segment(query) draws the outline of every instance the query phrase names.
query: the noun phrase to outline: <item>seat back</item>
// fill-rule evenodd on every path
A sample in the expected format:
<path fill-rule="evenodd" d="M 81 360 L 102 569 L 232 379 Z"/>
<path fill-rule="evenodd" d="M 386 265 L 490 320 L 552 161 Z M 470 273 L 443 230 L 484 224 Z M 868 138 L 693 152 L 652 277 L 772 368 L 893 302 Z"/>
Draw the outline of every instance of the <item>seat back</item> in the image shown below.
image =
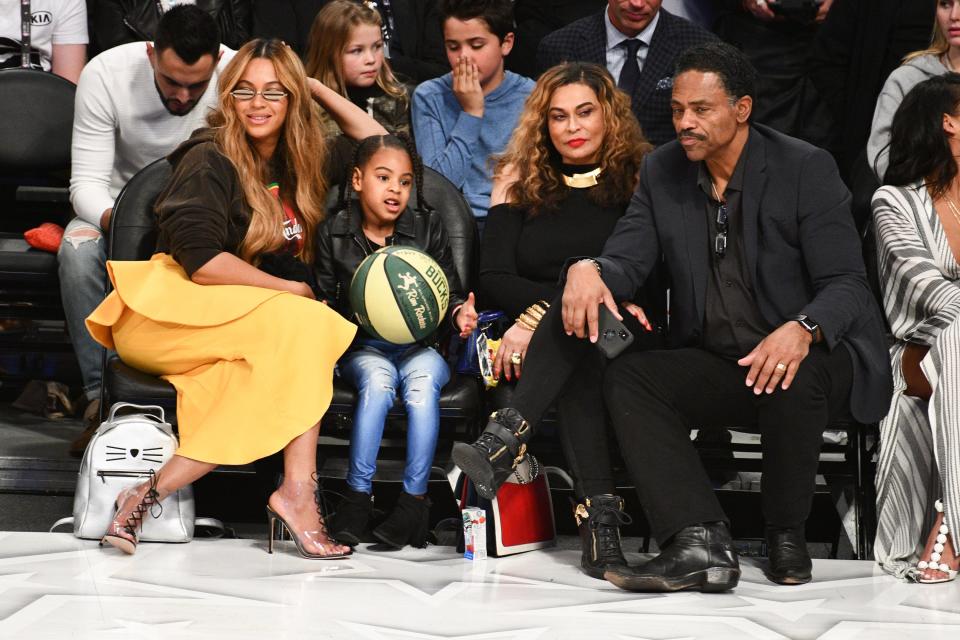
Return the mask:
<path fill-rule="evenodd" d="M 110 260 L 146 260 L 155 252 L 157 239 L 157 223 L 154 211 L 154 206 L 158 196 L 168 183 L 172 173 L 171 166 L 165 158 L 161 158 L 143 168 L 128 181 L 115 202 L 111 216 L 108 255 Z"/>
<path fill-rule="evenodd" d="M 477 225 L 471 208 L 458 188 L 441 174 L 428 167 L 424 167 L 424 195 L 428 204 L 440 214 L 448 235 L 454 265 L 465 293 L 471 289 L 479 241 Z M 339 187 L 330 187 L 327 199 L 328 210 L 333 212 L 341 205 L 338 201 Z M 409 206 L 415 209 L 419 202 L 415 192 L 411 195 Z"/>
<path fill-rule="evenodd" d="M 469 291 L 472 286 L 475 262 L 477 258 L 478 234 L 477 224 L 471 208 L 459 189 L 440 173 L 428 167 L 424 167 L 424 195 L 428 204 L 440 214 L 448 235 L 453 261 L 465 293 Z M 416 194 L 411 199 L 411 206 L 417 206 Z"/>
<path fill-rule="evenodd" d="M 2 69 L 0 73 L 0 166 L 0 172 L 21 174 L 32 172 L 45 172 L 68 169 L 70 165 L 75 92 L 76 86 L 67 80 L 51 73 L 28 69 Z"/>

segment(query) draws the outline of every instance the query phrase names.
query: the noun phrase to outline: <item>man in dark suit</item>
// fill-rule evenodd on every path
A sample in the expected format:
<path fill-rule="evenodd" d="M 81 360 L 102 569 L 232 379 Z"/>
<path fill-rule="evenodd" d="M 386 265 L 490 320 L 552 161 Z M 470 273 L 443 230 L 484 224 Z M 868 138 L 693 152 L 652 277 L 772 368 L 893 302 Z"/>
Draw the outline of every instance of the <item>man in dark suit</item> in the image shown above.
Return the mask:
<path fill-rule="evenodd" d="M 658 146 L 674 138 L 669 105 L 674 64 L 677 56 L 688 47 L 702 42 L 715 40 L 715 36 L 698 26 L 660 8 L 662 0 L 608 0 L 605 10 L 577 21 L 549 35 L 541 41 L 537 54 L 537 65 L 540 73 L 564 61 L 592 62 L 606 67 L 622 89 L 632 97 L 632 107 L 648 140 Z"/>
<path fill-rule="evenodd" d="M 783 585 L 809 582 L 812 567 L 803 532 L 813 497 L 822 432 L 830 420 L 850 412 L 858 421 L 875 422 L 887 412 L 892 386 L 880 312 L 868 286 L 858 237 L 850 211 L 850 197 L 828 152 L 749 121 L 756 73 L 741 51 L 720 42 L 689 48 L 678 59 L 670 106 L 678 139 L 645 158 L 637 191 L 598 259 L 579 260 L 569 268 L 563 298 L 563 322 L 566 332 L 597 341 L 598 299 L 616 315 L 616 301 L 631 299 L 662 255 L 672 276 L 670 349 L 625 354 L 612 363 L 605 374 L 605 399 L 625 460 L 662 553 L 640 568 L 607 570 L 605 578 L 626 589 L 721 591 L 735 587 L 740 571 L 727 523 L 688 434 L 691 427 L 756 426 L 762 434 L 763 465 L 762 502 L 770 560 L 768 578 Z"/>

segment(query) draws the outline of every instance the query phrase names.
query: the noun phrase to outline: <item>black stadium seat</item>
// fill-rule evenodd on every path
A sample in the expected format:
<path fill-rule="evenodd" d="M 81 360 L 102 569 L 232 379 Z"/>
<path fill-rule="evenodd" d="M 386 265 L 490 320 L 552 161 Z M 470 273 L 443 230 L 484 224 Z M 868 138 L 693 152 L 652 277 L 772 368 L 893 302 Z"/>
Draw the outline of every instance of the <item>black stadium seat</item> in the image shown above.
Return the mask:
<path fill-rule="evenodd" d="M 48 220 L 64 224 L 69 214 L 67 186 L 70 166 L 75 84 L 53 74 L 29 69 L 0 69 L 0 196 L 3 204 L 0 213 L 0 317 L 9 318 L 62 319 L 56 254 L 31 249 L 23 237 L 23 231 Z M 42 350 L 59 349 L 68 345 L 38 342 L 35 346 Z M 21 352 L 26 345 L 19 343 L 12 345 Z"/>

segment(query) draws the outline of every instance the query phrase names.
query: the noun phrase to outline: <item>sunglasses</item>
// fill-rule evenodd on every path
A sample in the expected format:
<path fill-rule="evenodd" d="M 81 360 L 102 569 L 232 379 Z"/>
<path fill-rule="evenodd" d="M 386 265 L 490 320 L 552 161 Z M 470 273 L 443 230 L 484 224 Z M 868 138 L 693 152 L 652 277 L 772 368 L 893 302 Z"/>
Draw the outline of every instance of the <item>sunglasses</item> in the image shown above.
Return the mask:
<path fill-rule="evenodd" d="M 726 205 L 722 204 L 718 207 L 716 219 L 717 233 L 715 240 L 715 253 L 718 258 L 724 257 L 727 247 L 728 214 Z"/>
<path fill-rule="evenodd" d="M 257 91 L 247 88 L 231 90 L 230 94 L 233 98 L 239 101 L 250 101 L 260 94 L 265 100 L 273 102 L 278 102 L 288 95 L 288 92 L 278 89 L 268 89 L 261 91 Z"/>

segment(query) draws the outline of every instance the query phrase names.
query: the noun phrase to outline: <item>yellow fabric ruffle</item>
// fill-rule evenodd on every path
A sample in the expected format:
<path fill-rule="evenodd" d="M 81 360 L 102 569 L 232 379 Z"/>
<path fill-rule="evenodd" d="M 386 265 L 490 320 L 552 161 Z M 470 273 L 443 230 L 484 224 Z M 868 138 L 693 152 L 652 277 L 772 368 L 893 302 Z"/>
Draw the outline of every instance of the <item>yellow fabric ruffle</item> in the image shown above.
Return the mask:
<path fill-rule="evenodd" d="M 334 364 L 352 341 L 357 327 L 322 303 L 284 292 L 239 285 L 197 285 L 169 255 L 158 254 L 149 261 L 106 263 L 115 289 L 85 321 L 92 336 L 101 344 L 116 351 L 129 366 L 166 379 L 178 390 L 177 409 L 180 437 L 179 455 L 214 464 L 245 464 L 276 452 L 318 422 L 331 402 Z"/>

